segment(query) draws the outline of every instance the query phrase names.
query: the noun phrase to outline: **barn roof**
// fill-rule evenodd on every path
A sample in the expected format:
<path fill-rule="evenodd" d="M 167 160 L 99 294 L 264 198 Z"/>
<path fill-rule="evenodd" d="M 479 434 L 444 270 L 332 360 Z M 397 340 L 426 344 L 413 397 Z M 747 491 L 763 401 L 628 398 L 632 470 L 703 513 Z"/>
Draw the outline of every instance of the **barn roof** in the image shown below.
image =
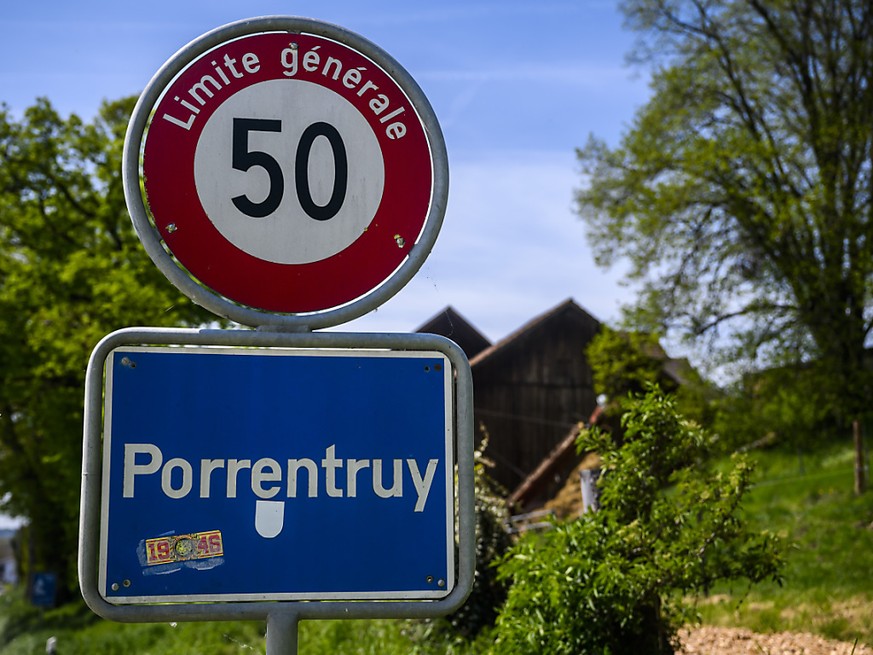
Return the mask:
<path fill-rule="evenodd" d="M 485 361 L 498 357 L 504 352 L 509 351 L 531 335 L 542 329 L 561 317 L 573 316 L 599 326 L 599 321 L 592 316 L 571 298 L 569 298 L 555 307 L 532 319 L 503 339 L 481 352 L 469 362 L 473 367 Z"/>
<path fill-rule="evenodd" d="M 470 360 L 481 352 L 491 346 L 491 342 L 474 327 L 470 322 L 451 306 L 447 306 L 415 330 L 418 333 L 424 333 L 437 334 L 451 339 L 460 346 Z"/>
<path fill-rule="evenodd" d="M 539 465 L 510 495 L 507 500 L 509 506 L 523 507 L 528 503 L 529 499 L 537 494 L 544 481 L 557 475 L 565 479 L 567 474 L 581 459 L 577 452 L 576 441 L 582 428 L 598 424 L 602 420 L 603 408 L 597 405 L 587 423 L 579 423 L 571 427 L 565 437 Z"/>

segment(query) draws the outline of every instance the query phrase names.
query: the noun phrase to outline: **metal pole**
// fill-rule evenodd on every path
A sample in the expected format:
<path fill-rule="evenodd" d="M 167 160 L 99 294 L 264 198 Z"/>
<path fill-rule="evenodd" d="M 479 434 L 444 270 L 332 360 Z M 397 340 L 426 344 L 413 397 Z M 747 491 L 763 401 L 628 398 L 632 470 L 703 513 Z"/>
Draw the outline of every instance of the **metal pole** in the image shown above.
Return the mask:
<path fill-rule="evenodd" d="M 269 613 L 267 617 L 266 640 L 266 655 L 297 655 L 299 615 L 295 612 L 277 611 Z"/>

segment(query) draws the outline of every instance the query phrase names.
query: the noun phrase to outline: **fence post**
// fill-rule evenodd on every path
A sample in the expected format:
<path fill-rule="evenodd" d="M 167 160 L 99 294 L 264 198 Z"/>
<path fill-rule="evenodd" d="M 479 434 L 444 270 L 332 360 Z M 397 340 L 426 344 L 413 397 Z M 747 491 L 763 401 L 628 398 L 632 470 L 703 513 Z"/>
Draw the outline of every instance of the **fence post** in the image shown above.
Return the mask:
<path fill-rule="evenodd" d="M 599 501 L 600 491 L 597 486 L 597 482 L 600 476 L 601 470 L 599 467 L 594 469 L 584 469 L 580 471 L 580 480 L 583 505 L 583 513 L 590 511 L 597 511 L 600 505 Z"/>
<path fill-rule="evenodd" d="M 863 441 L 860 421 L 856 419 L 852 422 L 855 454 L 855 467 L 854 490 L 856 495 L 864 494 L 866 487 L 866 480 Z"/>

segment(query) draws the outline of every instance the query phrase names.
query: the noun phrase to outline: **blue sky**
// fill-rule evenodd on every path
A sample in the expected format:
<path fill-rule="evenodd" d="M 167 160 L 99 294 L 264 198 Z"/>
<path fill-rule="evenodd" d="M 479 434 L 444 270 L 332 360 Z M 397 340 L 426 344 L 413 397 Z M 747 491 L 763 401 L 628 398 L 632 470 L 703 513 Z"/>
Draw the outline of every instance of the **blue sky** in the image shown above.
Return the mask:
<path fill-rule="evenodd" d="M 603 272 L 594 265 L 582 223 L 573 212 L 573 190 L 582 183 L 574 152 L 593 133 L 614 145 L 649 93 L 645 73 L 624 64 L 635 35 L 625 31 L 615 2 L 596 0 L 516 2 L 457 0 L 429 3 L 406 0 L 321 0 L 315 2 L 151 0 L 147 2 L 32 0 L 6 5 L 0 15 L 0 98 L 17 114 L 40 96 L 48 97 L 60 112 L 92 117 L 101 101 L 139 93 L 159 67 L 178 49 L 205 32 L 237 19 L 274 14 L 307 16 L 340 25 L 370 39 L 397 59 L 419 83 L 433 106 L 446 138 L 450 165 L 450 193 L 445 222 L 434 251 L 414 279 L 378 310 L 339 328 L 345 330 L 406 332 L 413 330 L 445 306 L 452 305 L 492 340 L 501 339 L 528 320 L 571 296 L 601 321 L 616 321 L 620 302 L 631 300 L 631 291 L 619 285 L 621 269 Z"/>

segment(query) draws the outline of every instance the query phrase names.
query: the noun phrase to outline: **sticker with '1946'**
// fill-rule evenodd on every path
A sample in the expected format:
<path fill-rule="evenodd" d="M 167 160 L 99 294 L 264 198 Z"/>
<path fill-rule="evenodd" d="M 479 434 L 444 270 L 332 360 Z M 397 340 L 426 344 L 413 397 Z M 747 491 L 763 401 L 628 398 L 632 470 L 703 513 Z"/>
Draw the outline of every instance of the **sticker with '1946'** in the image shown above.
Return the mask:
<path fill-rule="evenodd" d="M 145 541 L 147 566 L 218 557 L 224 555 L 222 535 L 219 529 L 205 532 L 180 535 L 172 535 L 149 539 Z"/>

